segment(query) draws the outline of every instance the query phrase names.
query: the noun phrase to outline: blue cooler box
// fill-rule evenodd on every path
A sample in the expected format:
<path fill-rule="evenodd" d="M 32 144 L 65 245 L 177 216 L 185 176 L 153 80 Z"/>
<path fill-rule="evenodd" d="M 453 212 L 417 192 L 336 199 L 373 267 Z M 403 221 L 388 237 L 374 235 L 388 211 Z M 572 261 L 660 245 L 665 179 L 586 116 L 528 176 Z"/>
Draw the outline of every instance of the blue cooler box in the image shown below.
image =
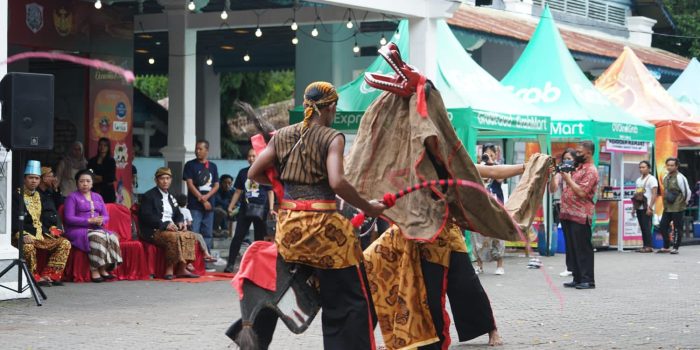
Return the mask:
<path fill-rule="evenodd" d="M 693 225 L 693 234 L 695 238 L 700 238 L 700 222 L 694 222 Z"/>

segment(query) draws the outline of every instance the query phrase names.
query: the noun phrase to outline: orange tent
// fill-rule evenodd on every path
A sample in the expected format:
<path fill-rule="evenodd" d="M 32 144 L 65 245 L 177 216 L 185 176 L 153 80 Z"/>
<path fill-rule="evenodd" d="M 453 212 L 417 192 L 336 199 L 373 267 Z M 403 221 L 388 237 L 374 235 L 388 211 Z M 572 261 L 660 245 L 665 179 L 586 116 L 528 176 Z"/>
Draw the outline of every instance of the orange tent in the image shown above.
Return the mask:
<path fill-rule="evenodd" d="M 665 173 L 664 160 L 669 157 L 677 157 L 678 147 L 696 145 L 700 144 L 700 121 L 691 117 L 691 113 L 672 97 L 648 70 L 630 47 L 625 47 L 623 52 L 618 59 L 595 81 L 595 86 L 611 100 L 631 114 L 653 123 L 656 127 L 655 141 L 656 175 Z M 662 206 L 657 205 L 657 210 Z"/>

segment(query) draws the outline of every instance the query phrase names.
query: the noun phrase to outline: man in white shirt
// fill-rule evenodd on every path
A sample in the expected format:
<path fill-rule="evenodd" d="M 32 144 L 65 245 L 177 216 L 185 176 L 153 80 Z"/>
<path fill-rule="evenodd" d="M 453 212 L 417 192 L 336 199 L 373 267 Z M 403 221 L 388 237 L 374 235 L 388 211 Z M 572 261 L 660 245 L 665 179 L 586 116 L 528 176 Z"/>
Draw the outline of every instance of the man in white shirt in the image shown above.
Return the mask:
<path fill-rule="evenodd" d="M 636 181 L 636 187 L 635 196 L 632 201 L 636 203 L 632 215 L 637 217 L 640 228 L 642 232 L 643 242 L 643 248 L 636 251 L 642 253 L 649 253 L 653 252 L 652 245 L 652 219 L 658 191 L 658 182 L 655 176 L 651 174 L 651 164 L 647 161 L 640 161 L 639 166 L 641 176 Z"/>

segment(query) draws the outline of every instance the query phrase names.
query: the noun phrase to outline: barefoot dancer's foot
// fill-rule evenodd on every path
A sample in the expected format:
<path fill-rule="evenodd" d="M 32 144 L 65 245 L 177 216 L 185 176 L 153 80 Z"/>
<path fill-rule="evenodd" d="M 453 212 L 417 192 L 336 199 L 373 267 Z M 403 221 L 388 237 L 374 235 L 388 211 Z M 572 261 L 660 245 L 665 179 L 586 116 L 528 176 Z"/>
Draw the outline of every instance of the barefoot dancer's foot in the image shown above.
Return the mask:
<path fill-rule="evenodd" d="M 494 330 L 489 333 L 489 346 L 498 346 L 503 345 L 503 341 L 498 332 L 498 330 Z"/>

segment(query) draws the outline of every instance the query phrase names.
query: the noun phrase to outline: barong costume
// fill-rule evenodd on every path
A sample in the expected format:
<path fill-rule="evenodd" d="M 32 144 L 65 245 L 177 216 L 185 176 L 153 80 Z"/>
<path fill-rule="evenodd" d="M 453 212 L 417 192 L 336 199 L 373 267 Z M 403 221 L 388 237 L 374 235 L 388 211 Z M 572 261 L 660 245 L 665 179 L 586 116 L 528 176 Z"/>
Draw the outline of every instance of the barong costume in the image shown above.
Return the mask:
<path fill-rule="evenodd" d="M 449 344 L 449 318 L 445 310 L 445 295 L 449 296 L 453 317 L 461 342 L 495 330 L 495 324 L 488 299 L 475 274 L 467 254 L 462 229 L 469 229 L 487 236 L 511 241 L 520 239 L 519 230 L 530 226 L 535 211 L 539 205 L 546 182 L 548 157 L 537 155 L 530 164 L 515 194 L 504 209 L 484 188 L 434 186 L 427 190 L 415 192 L 396 202 L 394 207 L 383 213 L 395 225 L 364 251 L 371 293 L 386 346 L 391 349 L 422 347 L 446 348 Z M 352 148 L 346 159 L 346 178 L 363 197 L 376 198 L 426 180 L 462 179 L 481 184 L 481 178 L 462 143 L 456 136 L 439 93 L 431 89 L 425 78 L 401 60 L 397 46 L 390 44 L 380 49 L 380 53 L 394 69 L 398 75 L 391 77 L 368 73 L 365 78 L 368 84 L 386 91 L 376 99 L 363 116 Z M 426 148 L 426 140 L 432 137 L 437 139 L 439 154 L 430 154 Z"/>

